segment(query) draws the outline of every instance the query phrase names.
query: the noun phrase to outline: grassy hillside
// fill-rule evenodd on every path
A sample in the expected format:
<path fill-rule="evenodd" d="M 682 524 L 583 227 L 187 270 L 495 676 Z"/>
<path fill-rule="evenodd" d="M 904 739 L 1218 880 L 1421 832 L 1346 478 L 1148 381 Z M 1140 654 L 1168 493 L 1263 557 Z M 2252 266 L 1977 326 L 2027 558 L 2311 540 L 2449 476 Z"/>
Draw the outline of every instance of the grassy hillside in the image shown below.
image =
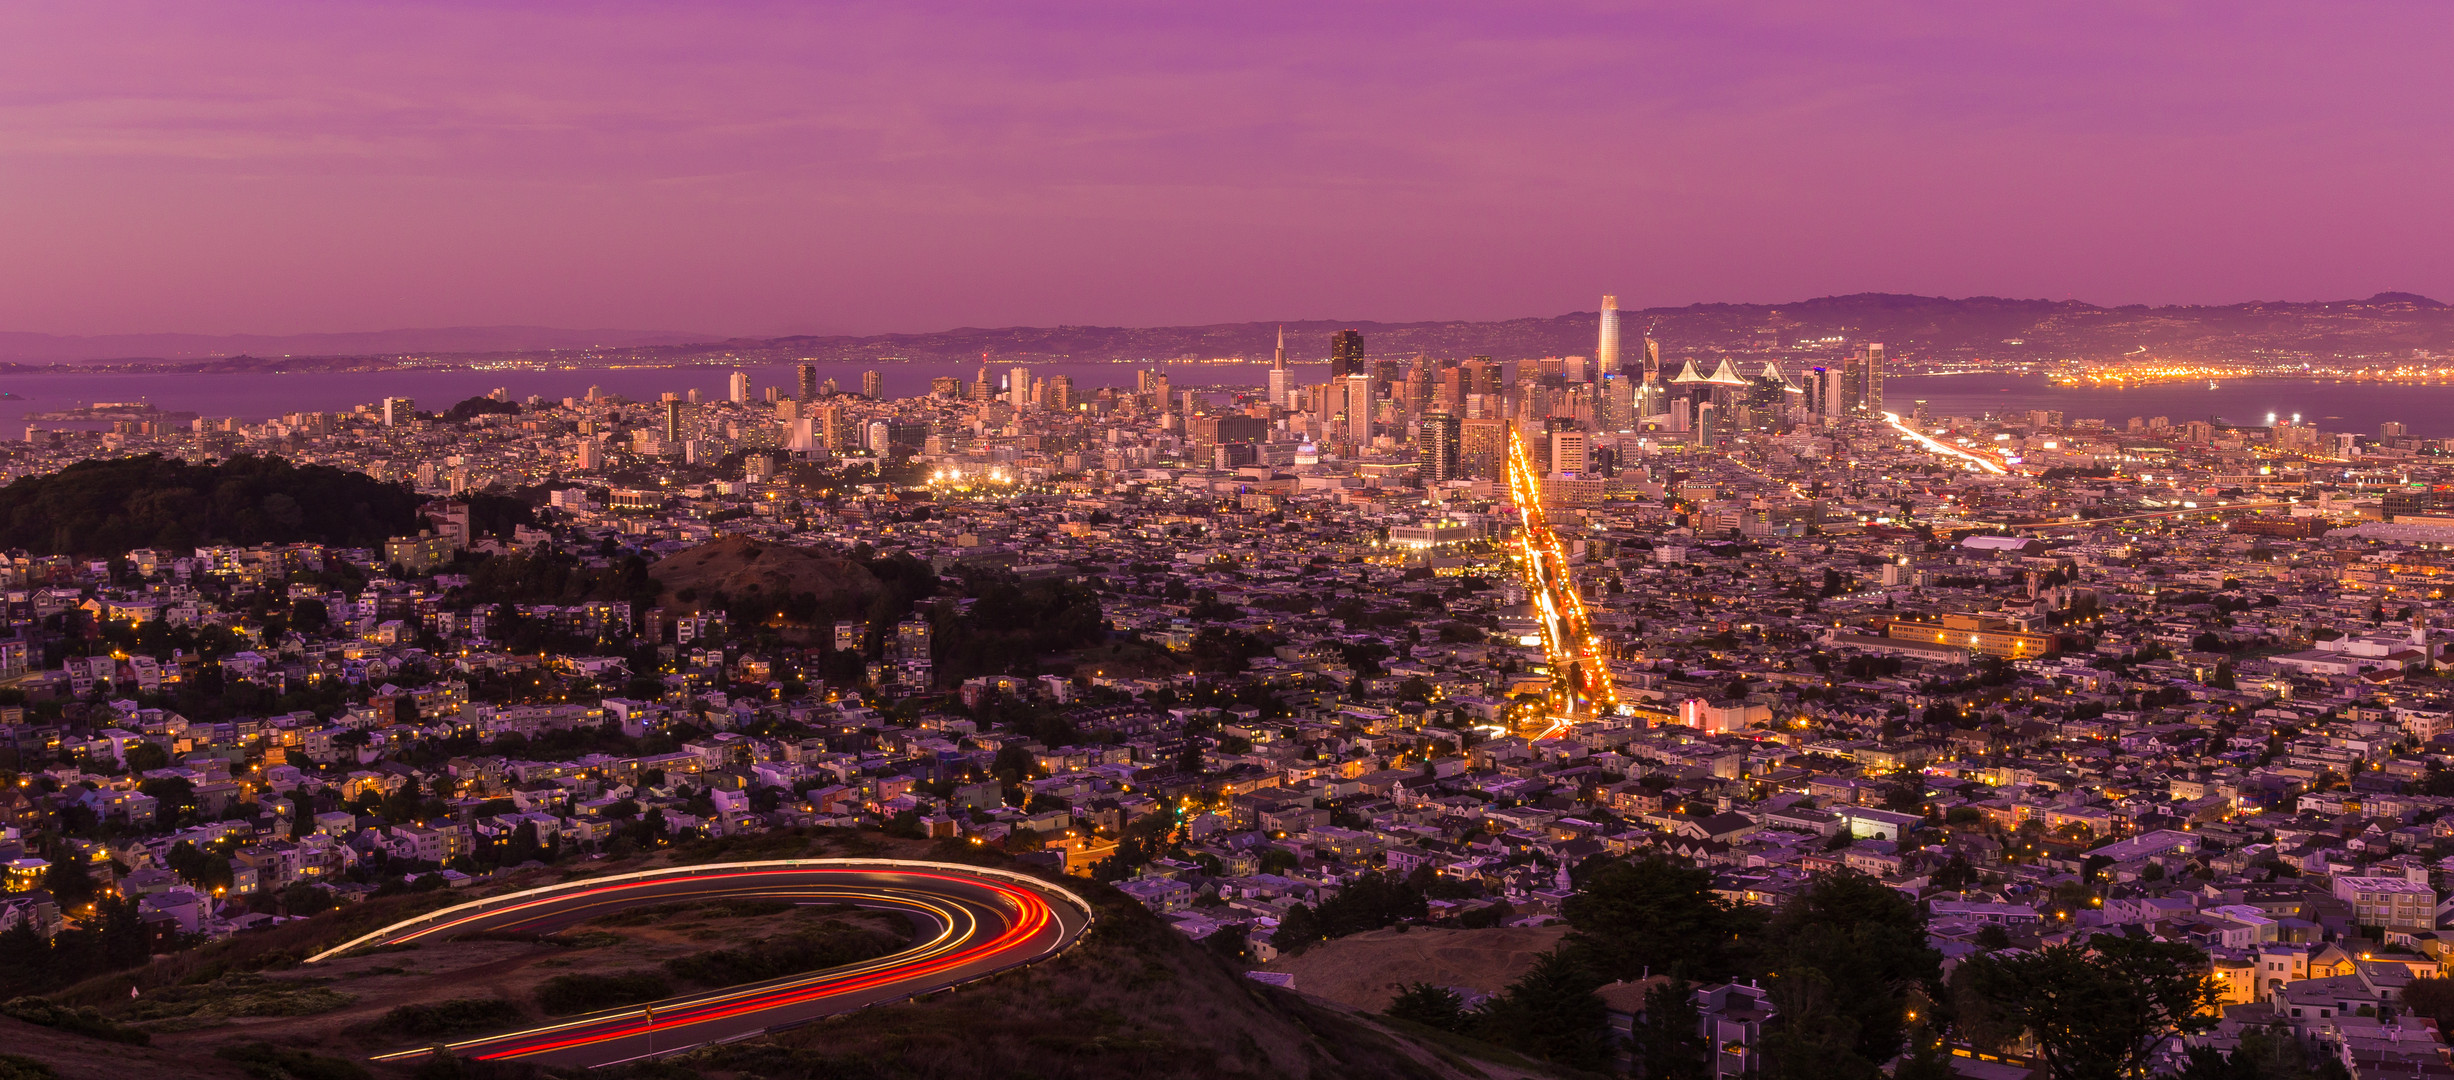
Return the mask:
<path fill-rule="evenodd" d="M 1266 964 L 1267 970 L 1293 975 L 1296 990 L 1369 1012 L 1383 1010 L 1404 987 L 1418 982 L 1497 994 L 1528 971 L 1539 954 L 1558 945 L 1569 931 L 1565 924 L 1545 927 L 1495 927 L 1483 929 L 1391 928 L 1349 935 L 1324 942 Z"/>

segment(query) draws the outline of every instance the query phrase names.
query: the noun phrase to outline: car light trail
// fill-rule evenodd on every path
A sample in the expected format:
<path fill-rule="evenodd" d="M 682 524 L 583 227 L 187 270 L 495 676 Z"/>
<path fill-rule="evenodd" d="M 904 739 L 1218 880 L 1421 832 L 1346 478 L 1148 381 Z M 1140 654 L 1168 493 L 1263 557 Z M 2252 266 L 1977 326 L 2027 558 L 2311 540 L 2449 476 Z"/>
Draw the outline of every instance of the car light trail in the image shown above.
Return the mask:
<path fill-rule="evenodd" d="M 834 902 L 902 913 L 933 930 L 898 952 L 870 961 L 566 1019 L 509 1032 L 379 1055 L 378 1061 L 412 1060 L 442 1049 L 467 1058 L 529 1060 L 558 1065 L 596 1066 L 664 1054 L 912 996 L 1053 956 L 1070 945 L 1091 922 L 1089 905 L 1061 886 L 998 871 L 944 864 L 861 860 L 798 860 L 667 869 L 562 885 L 478 901 L 404 921 L 309 958 L 313 964 L 361 947 L 435 939 L 468 932 L 539 932 L 569 926 L 611 911 L 679 901 L 755 898 Z"/>

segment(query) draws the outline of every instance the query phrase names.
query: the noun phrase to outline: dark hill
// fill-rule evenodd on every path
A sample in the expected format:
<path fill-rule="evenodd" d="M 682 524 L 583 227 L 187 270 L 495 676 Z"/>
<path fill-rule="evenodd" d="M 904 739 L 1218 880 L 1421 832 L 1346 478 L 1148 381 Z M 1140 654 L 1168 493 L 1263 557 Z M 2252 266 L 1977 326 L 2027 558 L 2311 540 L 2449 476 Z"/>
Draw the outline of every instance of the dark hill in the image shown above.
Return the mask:
<path fill-rule="evenodd" d="M 52 474 L 23 478 L 0 489 L 0 547 L 21 548 L 36 554 L 106 555 L 144 547 L 187 549 L 202 544 L 318 543 L 341 547 L 371 547 L 390 537 L 414 532 L 423 498 L 407 487 L 383 483 L 361 473 L 319 465 L 297 466 L 282 458 L 241 455 L 219 463 L 197 464 L 149 453 L 129 458 L 81 461 Z"/>

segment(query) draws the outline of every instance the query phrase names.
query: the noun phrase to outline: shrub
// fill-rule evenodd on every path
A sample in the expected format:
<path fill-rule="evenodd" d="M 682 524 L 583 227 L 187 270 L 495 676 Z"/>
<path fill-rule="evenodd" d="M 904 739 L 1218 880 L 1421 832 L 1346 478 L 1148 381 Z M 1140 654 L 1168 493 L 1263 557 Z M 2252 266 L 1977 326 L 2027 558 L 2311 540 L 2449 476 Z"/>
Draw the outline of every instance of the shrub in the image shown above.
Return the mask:
<path fill-rule="evenodd" d="M 91 1007 L 73 1008 L 39 997 L 26 996 L 12 999 L 0 1004 L 0 1014 L 28 1023 L 94 1038 L 135 1045 L 147 1045 L 151 1039 L 146 1032 L 111 1021 Z"/>
<path fill-rule="evenodd" d="M 233 1062 L 250 1075 L 265 1080 L 369 1080 L 369 1072 L 356 1062 L 328 1057 L 260 1042 L 224 1047 L 215 1051 L 215 1056 Z"/>
<path fill-rule="evenodd" d="M 868 960 L 894 951 L 902 943 L 891 935 L 831 920 L 819 925 L 787 934 L 759 939 L 741 946 L 666 961 L 665 970 L 677 979 L 709 986 L 731 986 Z"/>
<path fill-rule="evenodd" d="M 542 983 L 533 994 L 538 1009 L 548 1015 L 558 1016 L 618 1007 L 653 1001 L 670 995 L 670 988 L 664 977 L 652 971 L 637 970 L 607 974 L 572 974 L 557 976 Z"/>
<path fill-rule="evenodd" d="M 381 1022 L 384 1027 L 416 1038 L 434 1038 L 514 1025 L 524 1017 L 517 1001 L 501 998 L 469 998 L 403 1005 L 388 1012 Z"/>
<path fill-rule="evenodd" d="M 14 1054 L 0 1054 L 0 1080 L 56 1080 L 58 1073 L 48 1064 L 36 1059 Z"/>

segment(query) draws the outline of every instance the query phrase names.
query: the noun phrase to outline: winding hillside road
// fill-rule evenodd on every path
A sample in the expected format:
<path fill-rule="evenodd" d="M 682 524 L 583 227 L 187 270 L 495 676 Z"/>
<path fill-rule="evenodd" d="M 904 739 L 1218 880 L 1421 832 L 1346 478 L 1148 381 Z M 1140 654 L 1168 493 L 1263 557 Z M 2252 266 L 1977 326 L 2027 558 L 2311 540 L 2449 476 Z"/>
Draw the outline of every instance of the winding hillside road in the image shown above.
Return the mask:
<path fill-rule="evenodd" d="M 547 1065 L 590 1067 L 624 1062 L 748 1036 L 944 988 L 1057 955 L 1073 943 L 1093 919 L 1088 904 L 1061 886 L 1016 874 L 961 865 L 883 860 L 792 860 L 681 867 L 578 881 L 479 900 L 394 924 L 308 959 L 310 964 L 360 948 L 487 932 L 547 934 L 613 912 L 656 904 L 737 898 L 851 905 L 906 914 L 923 930 L 913 944 L 900 952 L 856 964 L 558 1020 L 550 1024 L 446 1044 L 453 1053 L 469 1058 L 525 1060 Z M 407 1060 L 433 1052 L 430 1046 L 379 1056 L 376 1060 Z"/>

